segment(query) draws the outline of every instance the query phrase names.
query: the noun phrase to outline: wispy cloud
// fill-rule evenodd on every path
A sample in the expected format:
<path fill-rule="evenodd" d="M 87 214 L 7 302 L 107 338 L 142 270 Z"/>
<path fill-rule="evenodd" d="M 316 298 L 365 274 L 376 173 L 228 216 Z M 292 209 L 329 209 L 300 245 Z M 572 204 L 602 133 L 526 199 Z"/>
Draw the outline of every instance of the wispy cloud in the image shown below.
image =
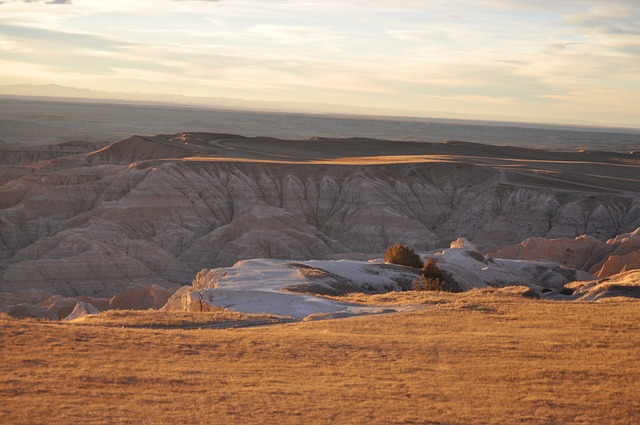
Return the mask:
<path fill-rule="evenodd" d="M 21 2 L 22 3 L 31 3 L 52 4 L 60 4 L 58 5 L 72 4 L 72 0 L 9 0 L 1 2 L 0 1 L 0 5 L 4 4 Z"/>
<path fill-rule="evenodd" d="M 161 0 L 154 2 L 132 2 L 128 0 L 6 0 L 0 4 L 0 56 L 11 68 L 0 69 L 0 80 L 10 82 L 46 82 L 120 91 L 151 91 L 270 100 L 302 100 L 419 110 L 426 109 L 470 113 L 485 107 L 504 115 L 546 115 L 597 120 L 598 114 L 618 115 L 628 121 L 626 111 L 636 108 L 640 75 L 640 16 L 636 0 L 611 0 L 605 4 L 595 0 L 533 0 L 525 2 L 508 0 L 355 0 L 347 2 L 335 0 Z M 620 103 L 610 101 L 617 96 Z"/>
<path fill-rule="evenodd" d="M 273 40 L 279 43 L 293 45 L 298 45 L 312 43 L 325 42 L 342 38 L 326 27 L 314 26 L 280 25 L 268 24 L 260 24 L 249 27 L 247 31 L 250 33 Z"/>

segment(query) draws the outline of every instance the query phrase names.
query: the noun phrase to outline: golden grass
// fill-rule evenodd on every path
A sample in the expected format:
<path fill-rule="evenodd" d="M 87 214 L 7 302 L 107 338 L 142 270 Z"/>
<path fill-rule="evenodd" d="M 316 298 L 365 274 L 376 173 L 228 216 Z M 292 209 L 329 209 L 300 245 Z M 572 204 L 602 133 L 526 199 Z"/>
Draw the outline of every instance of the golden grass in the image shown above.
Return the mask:
<path fill-rule="evenodd" d="M 423 311 L 237 330 L 156 330 L 20 321 L 0 319 L 0 422 L 13 424 L 54 423 L 173 423 L 286 423 L 467 424 L 471 423 L 494 424 L 631 424 L 640 422 L 640 302 L 567 303 L 532 300 L 488 292 L 461 295 L 412 293 L 398 296 L 423 298 Z"/>
<path fill-rule="evenodd" d="M 109 310 L 96 315 L 90 315 L 73 321 L 74 324 L 83 325 L 94 325 L 124 327 L 175 327 L 195 325 L 204 325 L 229 322 L 240 323 L 247 321 L 267 319 L 273 316 L 244 314 L 221 309 L 220 311 L 208 312 L 186 312 L 176 311 L 140 310 Z"/>
<path fill-rule="evenodd" d="M 447 305 L 452 303 L 465 302 L 470 299 L 482 298 L 486 302 L 491 302 L 497 300 L 505 300 L 512 301 L 518 299 L 526 294 L 531 293 L 530 289 L 524 286 L 510 286 L 502 288 L 494 288 L 490 287 L 475 289 L 460 293 L 455 293 L 444 291 L 410 291 L 388 292 L 380 294 L 368 294 L 355 292 L 340 296 L 323 296 L 326 298 L 346 303 L 362 304 L 368 306 L 381 306 L 385 307 L 400 306 L 441 305 Z"/>

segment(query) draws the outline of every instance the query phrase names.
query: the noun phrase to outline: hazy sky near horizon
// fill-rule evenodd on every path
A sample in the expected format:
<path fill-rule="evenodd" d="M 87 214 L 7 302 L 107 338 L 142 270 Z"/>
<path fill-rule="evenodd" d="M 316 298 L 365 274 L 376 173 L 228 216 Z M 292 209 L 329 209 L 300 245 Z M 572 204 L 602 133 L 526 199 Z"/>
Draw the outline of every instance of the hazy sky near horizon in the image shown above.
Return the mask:
<path fill-rule="evenodd" d="M 637 0 L 525 0 L 355 0 L 351 1 L 271 0 L 0 0 L 0 84 L 50 84 L 117 92 L 160 93 L 291 102 L 316 102 L 363 107 L 379 108 L 383 112 L 422 115 L 441 111 L 455 114 L 478 114 L 525 119 L 543 118 L 561 122 L 582 121 L 640 127 L 640 8 Z"/>

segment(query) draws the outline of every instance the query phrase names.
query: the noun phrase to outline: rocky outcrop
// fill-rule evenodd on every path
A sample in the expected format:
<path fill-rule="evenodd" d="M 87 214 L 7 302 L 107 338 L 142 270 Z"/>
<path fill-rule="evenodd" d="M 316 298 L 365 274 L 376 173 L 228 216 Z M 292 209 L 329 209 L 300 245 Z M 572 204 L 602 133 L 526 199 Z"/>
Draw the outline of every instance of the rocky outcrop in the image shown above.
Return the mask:
<path fill-rule="evenodd" d="M 5 312 L 13 306 L 21 304 L 29 304 L 34 305 L 42 302 L 48 299 L 53 295 L 49 292 L 40 290 L 29 289 L 24 291 L 12 292 L 0 292 L 0 312 Z"/>
<path fill-rule="evenodd" d="M 80 300 L 75 306 L 72 312 L 68 316 L 63 319 L 69 321 L 74 320 L 81 319 L 89 315 L 99 314 L 101 312 L 96 307 L 89 303 L 84 302 Z"/>
<path fill-rule="evenodd" d="M 409 289 L 412 283 L 418 276 L 419 270 L 401 266 L 348 260 L 330 261 L 315 260 L 299 262 L 265 259 L 255 259 L 237 262 L 233 267 L 205 270 L 198 273 L 191 286 L 182 287 L 168 301 L 163 310 L 206 311 L 225 309 L 245 313 L 287 316 L 299 319 L 316 314 L 337 313 L 354 314 L 359 310 L 368 310 L 365 308 L 353 306 L 317 297 L 317 294 L 337 294 L 356 291 L 361 292 L 380 293 Z"/>
<path fill-rule="evenodd" d="M 476 250 L 474 245 L 463 239 L 459 239 L 451 243 L 451 248 L 441 251 L 437 251 L 428 257 L 433 258 L 443 273 L 447 288 L 454 291 L 466 291 L 476 288 L 492 287 L 497 288 L 512 286 L 525 286 L 540 294 L 559 291 L 568 283 L 577 280 L 587 281 L 594 279 L 588 273 L 548 262 L 538 261 L 496 259 L 484 256 Z"/>
<path fill-rule="evenodd" d="M 203 270 L 197 274 L 191 286 L 186 286 L 177 291 L 168 301 L 163 310 L 198 311 L 209 311 L 217 309 L 228 309 L 236 312 L 288 316 L 299 319 L 318 314 L 355 314 L 360 307 L 350 306 L 320 298 L 315 295 L 339 295 L 352 292 L 379 293 L 412 289 L 414 281 L 419 278 L 419 269 L 391 264 L 384 264 L 381 260 L 364 262 L 348 260 L 330 261 L 315 260 L 295 262 L 265 259 L 256 259 L 238 262 L 232 267 Z M 458 240 L 451 245 L 456 247 L 424 255 L 435 259 L 450 290 L 464 291 L 476 288 L 504 288 L 510 286 L 526 286 L 529 291 L 515 290 L 532 297 L 560 292 L 564 285 L 577 279 L 584 280 L 593 279 L 587 274 L 553 264 L 528 261 L 504 260 L 486 260 L 468 241 Z"/>
<path fill-rule="evenodd" d="M 37 318 L 53 320 L 58 320 L 70 315 L 74 318 L 80 318 L 86 309 L 87 314 L 95 314 L 99 312 L 113 309 L 124 310 L 136 310 L 159 309 L 165 305 L 171 296 L 171 292 L 158 285 L 146 285 L 123 291 L 110 298 L 99 298 L 86 296 L 66 297 L 55 295 L 45 291 L 29 290 L 10 293 L 4 292 L 0 293 L 0 312 L 6 312 L 11 316 L 19 318 Z"/>
<path fill-rule="evenodd" d="M 631 270 L 640 269 L 640 227 L 633 232 L 619 235 L 607 241 L 606 245 L 610 247 L 610 251 L 606 258 L 602 260 L 592 268 L 593 274 L 598 277 L 605 277 Z"/>
<path fill-rule="evenodd" d="M 228 135 L 185 134 L 150 138 L 131 138 L 95 152 L 41 162 L 27 174 L 12 178 L 1 187 L 0 206 L 0 291 L 13 292 L 31 288 L 69 296 L 109 297 L 134 287 L 155 284 L 166 288 L 189 282 L 199 269 L 233 265 L 238 260 L 263 257 L 297 260 L 334 258 L 338 256 L 378 257 L 391 243 L 402 242 L 422 251 L 435 249 L 459 237 L 466 237 L 484 252 L 534 236 L 577 236 L 586 233 L 599 242 L 640 227 L 640 199 L 624 179 L 595 180 L 577 164 L 566 177 L 551 179 L 537 168 L 561 166 L 554 155 L 541 151 L 495 147 L 467 144 L 425 144 L 359 140 L 305 142 L 239 138 Z M 624 162 L 626 176 L 635 171 L 626 158 L 609 155 L 600 160 L 612 161 L 601 174 Z M 501 165 L 513 156 L 518 164 L 534 160 L 536 169 L 529 172 Z M 585 160 L 562 153 L 565 162 Z M 393 159 L 397 152 L 410 159 Z M 428 153 L 441 155 L 436 163 Z M 382 156 L 362 160 L 373 154 Z"/>
<path fill-rule="evenodd" d="M 171 295 L 169 291 L 160 285 L 155 284 L 133 288 L 115 295 L 109 300 L 109 309 L 134 310 L 159 309 L 165 305 Z"/>
<path fill-rule="evenodd" d="M 620 235 L 605 242 L 600 241 L 585 234 L 574 239 L 568 238 L 529 238 L 519 244 L 511 245 L 503 248 L 488 256 L 492 258 L 505 258 L 527 260 L 540 260 L 549 261 L 586 271 L 597 277 L 605 277 L 629 270 L 640 269 L 640 227 L 633 232 Z"/>
<path fill-rule="evenodd" d="M 35 318 L 53 320 L 60 320 L 68 316 L 74 309 L 78 301 L 73 298 L 55 295 L 48 298 L 48 299 L 36 304 L 23 303 L 11 306 L 6 312 L 11 316 L 17 318 Z"/>
<path fill-rule="evenodd" d="M 631 270 L 633 271 L 623 272 L 603 279 L 587 282 L 577 282 L 567 285 L 567 289 L 566 293 L 571 294 L 567 298 L 585 301 L 594 301 L 614 297 L 640 298 L 640 270 Z"/>

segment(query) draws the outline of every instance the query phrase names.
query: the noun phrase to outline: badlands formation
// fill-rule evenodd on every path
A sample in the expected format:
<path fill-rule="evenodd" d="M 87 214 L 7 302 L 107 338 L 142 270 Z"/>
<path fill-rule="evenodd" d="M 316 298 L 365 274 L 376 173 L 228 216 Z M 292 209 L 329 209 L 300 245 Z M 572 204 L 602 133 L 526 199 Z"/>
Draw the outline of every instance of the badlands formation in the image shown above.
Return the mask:
<path fill-rule="evenodd" d="M 640 269 L 640 228 L 635 231 L 617 236 L 604 242 L 588 235 L 584 235 L 574 238 L 559 238 L 549 239 L 538 237 L 529 238 L 519 244 L 507 246 L 490 255 L 494 258 L 506 258 L 528 260 L 543 260 L 555 262 L 565 266 L 586 271 L 596 277 L 606 277 L 633 269 Z"/>
<path fill-rule="evenodd" d="M 0 308 L 18 315 L 57 318 L 96 309 L 136 307 L 197 310 L 220 306 L 241 311 L 290 315 L 299 318 L 312 314 L 352 312 L 353 308 L 308 295 L 312 293 L 333 295 L 352 290 L 375 292 L 408 289 L 417 272 L 375 261 L 391 243 L 407 243 L 427 257 L 434 257 L 448 277 L 449 290 L 466 290 L 476 287 L 526 285 L 537 295 L 570 296 L 578 287 L 566 289 L 564 285 L 639 268 L 640 226 L 640 155 L 611 152 L 558 152 L 457 142 L 419 143 L 363 139 L 332 139 L 286 140 L 207 133 L 182 133 L 149 137 L 136 136 L 105 146 L 79 142 L 53 146 L 2 146 L 0 156 Z"/>

